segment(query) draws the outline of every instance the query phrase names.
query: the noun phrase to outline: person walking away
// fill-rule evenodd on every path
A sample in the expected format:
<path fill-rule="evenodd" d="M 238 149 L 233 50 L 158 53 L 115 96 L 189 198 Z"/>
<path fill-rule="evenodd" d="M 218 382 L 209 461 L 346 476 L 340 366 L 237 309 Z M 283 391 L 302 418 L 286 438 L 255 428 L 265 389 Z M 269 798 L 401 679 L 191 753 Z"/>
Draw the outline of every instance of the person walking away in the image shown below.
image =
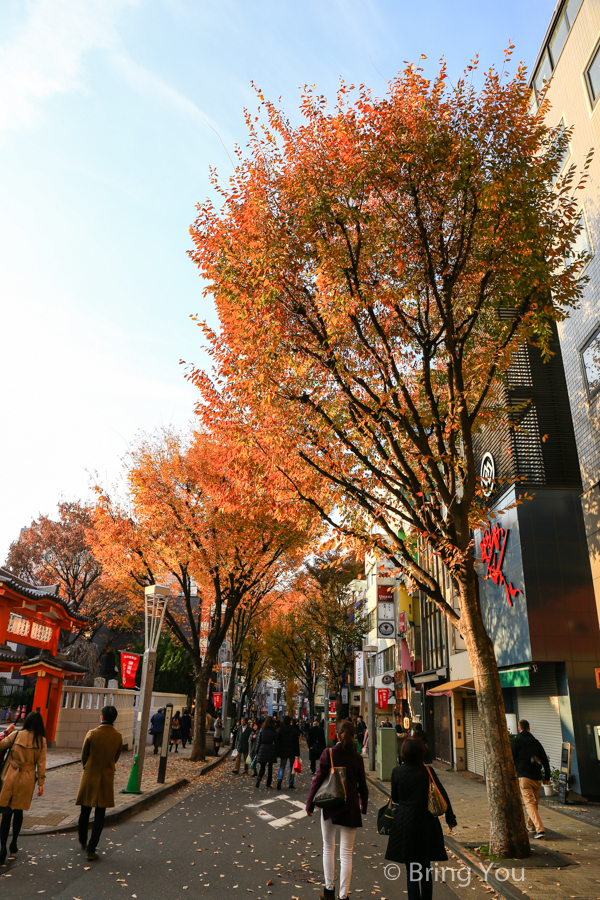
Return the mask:
<path fill-rule="evenodd" d="M 215 721 L 215 728 L 214 726 L 215 737 L 214 741 L 215 745 L 215 751 L 217 757 L 219 754 L 220 747 L 223 741 L 223 727 L 222 722 L 219 716 Z"/>
<path fill-rule="evenodd" d="M 184 750 L 187 743 L 191 741 L 191 736 L 192 720 L 187 707 L 182 712 L 180 719 L 180 731 L 182 747 Z"/>
<path fill-rule="evenodd" d="M 430 765 L 432 762 L 432 758 L 427 743 L 426 733 L 424 732 L 422 724 L 417 722 L 413 724 L 411 732 L 411 737 L 420 740 L 424 747 L 424 761 L 426 765 Z"/>
<path fill-rule="evenodd" d="M 442 829 L 439 819 L 430 812 L 428 806 L 430 783 L 433 779 L 447 804 L 445 818 L 450 831 L 456 826 L 456 819 L 449 798 L 434 769 L 424 764 L 425 744 L 418 738 L 409 738 L 403 742 L 401 750 L 402 764 L 393 769 L 391 779 L 391 799 L 397 806 L 389 837 L 385 859 L 404 864 L 407 869 L 407 884 L 408 900 L 432 900 L 433 886 L 432 862 L 447 860 Z"/>
<path fill-rule="evenodd" d="M 181 740 L 180 725 L 180 712 L 176 711 L 171 723 L 171 727 L 169 749 L 169 753 L 171 750 L 173 745 L 175 745 L 175 752 L 178 753 L 178 746 Z"/>
<path fill-rule="evenodd" d="M 365 729 L 365 724 L 361 715 L 359 715 L 357 720 L 356 727 L 356 737 L 362 749 L 363 746 L 364 737 Z"/>
<path fill-rule="evenodd" d="M 7 843 L 12 821 L 12 839 L 9 849 L 12 857 L 18 852 L 17 842 L 23 821 L 23 811 L 29 810 L 37 779 L 38 785 L 38 796 L 43 796 L 46 773 L 46 743 L 44 723 L 40 712 L 30 712 L 26 717 L 21 731 L 14 731 L 0 741 L 0 750 L 7 751 L 1 775 L 0 806 L 2 813 L 0 824 L 0 865 L 4 865 L 7 855 Z"/>
<path fill-rule="evenodd" d="M 154 755 L 158 754 L 162 745 L 163 734 L 164 732 L 166 708 L 163 707 L 158 709 L 151 719 L 151 730 L 153 739 Z"/>
<path fill-rule="evenodd" d="M 288 789 L 295 789 L 293 766 L 296 758 L 300 756 L 299 735 L 298 731 L 292 724 L 289 716 L 285 715 L 279 730 L 278 741 L 278 754 L 280 759 L 280 763 L 277 778 L 277 789 L 280 790 L 285 773 L 286 766 L 289 762 L 288 785 Z"/>
<path fill-rule="evenodd" d="M 511 743 L 511 748 L 523 801 L 527 815 L 527 829 L 537 840 L 545 838 L 545 830 L 539 812 L 539 797 L 542 780 L 542 767 L 544 771 L 545 784 L 550 782 L 550 768 L 547 755 L 541 743 L 531 734 L 529 722 L 523 719 L 518 722 L 518 734 Z"/>
<path fill-rule="evenodd" d="M 84 767 L 75 804 L 81 807 L 78 825 L 78 834 L 80 846 L 87 855 L 87 860 L 93 861 L 98 859 L 97 846 L 103 829 L 106 808 L 114 806 L 114 784 L 116 763 L 120 755 L 123 741 L 122 736 L 113 726 L 118 714 L 117 709 L 110 705 L 104 707 L 101 712 L 101 724 L 95 729 L 89 731 L 83 743 L 81 760 Z M 90 838 L 88 843 L 88 827 L 92 808 L 96 809 Z"/>
<path fill-rule="evenodd" d="M 259 733 L 259 727 L 256 718 L 253 722 L 252 729 L 249 738 L 249 745 L 248 754 L 251 759 L 251 768 L 255 776 L 256 774 L 256 767 L 257 745 Z"/>
<path fill-rule="evenodd" d="M 257 744 L 257 761 L 259 768 L 259 772 L 256 781 L 255 787 L 259 788 L 266 769 L 267 773 L 266 787 L 270 789 L 272 782 L 272 775 L 273 763 L 277 762 L 278 754 L 278 736 L 271 717 L 267 716 L 259 733 Z"/>
<path fill-rule="evenodd" d="M 234 748 L 237 750 L 237 754 L 234 767 L 233 774 L 238 776 L 242 759 L 244 764 L 244 774 L 248 775 L 248 770 L 249 766 L 247 762 L 247 758 L 249 751 L 250 738 L 252 730 L 246 718 L 243 717 L 237 730 Z"/>
<path fill-rule="evenodd" d="M 314 776 L 316 772 L 317 763 L 321 756 L 326 746 L 322 730 L 316 717 L 309 731 L 307 739 L 311 772 Z"/>
<path fill-rule="evenodd" d="M 320 786 L 330 774 L 332 760 L 334 767 L 344 767 L 346 772 L 346 803 L 341 808 L 321 811 L 321 826 L 323 841 L 323 861 L 325 888 L 320 896 L 320 900 L 335 900 L 335 867 L 336 827 L 340 827 L 340 877 L 339 900 L 347 900 L 351 883 L 353 849 L 357 829 L 362 827 L 362 814 L 367 814 L 368 792 L 363 760 L 361 756 L 354 748 L 355 730 L 352 722 L 347 720 L 339 723 L 337 735 L 339 742 L 330 750 L 324 750 L 319 761 L 319 767 L 310 789 L 306 804 L 307 815 L 312 816 L 314 809 L 314 798 Z"/>

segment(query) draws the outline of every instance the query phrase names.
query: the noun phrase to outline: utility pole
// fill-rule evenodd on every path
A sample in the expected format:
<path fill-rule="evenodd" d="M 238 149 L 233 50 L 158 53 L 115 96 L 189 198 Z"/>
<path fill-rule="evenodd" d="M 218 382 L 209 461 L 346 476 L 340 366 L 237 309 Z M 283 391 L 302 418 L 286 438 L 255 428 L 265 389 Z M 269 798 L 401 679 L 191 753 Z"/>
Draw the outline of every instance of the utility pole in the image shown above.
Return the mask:
<path fill-rule="evenodd" d="M 367 661 L 368 669 L 367 673 L 368 687 L 368 719 L 367 723 L 369 738 L 368 752 L 369 768 L 370 771 L 375 771 L 376 767 L 376 742 L 377 738 L 376 731 L 375 696 L 375 661 L 378 647 L 373 645 L 363 647 L 364 652 L 368 654 Z"/>

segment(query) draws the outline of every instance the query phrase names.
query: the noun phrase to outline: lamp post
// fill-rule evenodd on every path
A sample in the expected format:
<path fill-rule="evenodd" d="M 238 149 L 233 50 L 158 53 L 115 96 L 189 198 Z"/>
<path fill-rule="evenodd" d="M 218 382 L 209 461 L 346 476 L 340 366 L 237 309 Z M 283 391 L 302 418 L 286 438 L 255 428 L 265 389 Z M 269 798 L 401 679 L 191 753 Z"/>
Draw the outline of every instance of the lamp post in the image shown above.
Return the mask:
<path fill-rule="evenodd" d="M 137 719 L 136 735 L 134 745 L 134 760 L 131 774 L 126 792 L 140 793 L 145 756 L 149 717 L 154 683 L 156 660 L 156 652 L 170 593 L 169 587 L 155 584 L 145 588 L 145 645 Z"/>
<path fill-rule="evenodd" d="M 376 768 L 376 726 L 375 703 L 375 657 L 379 648 L 375 645 L 368 645 L 363 647 L 363 651 L 368 654 L 367 658 L 368 672 L 367 670 L 368 688 L 368 719 L 367 723 L 369 736 L 368 759 L 369 757 L 369 770 L 373 772 Z"/>

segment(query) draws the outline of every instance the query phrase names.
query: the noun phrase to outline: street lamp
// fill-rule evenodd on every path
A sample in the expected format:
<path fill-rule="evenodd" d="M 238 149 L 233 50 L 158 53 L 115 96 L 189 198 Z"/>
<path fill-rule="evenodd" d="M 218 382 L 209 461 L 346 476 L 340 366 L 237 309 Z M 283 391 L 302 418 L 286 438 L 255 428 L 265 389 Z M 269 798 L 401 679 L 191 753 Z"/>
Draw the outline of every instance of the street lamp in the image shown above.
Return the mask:
<path fill-rule="evenodd" d="M 368 655 L 368 718 L 367 727 L 368 725 L 369 741 L 368 754 L 370 771 L 374 771 L 376 767 L 376 727 L 375 704 L 375 667 L 374 660 L 379 648 L 375 645 L 368 645 L 363 647 L 363 651 Z"/>
<path fill-rule="evenodd" d="M 138 708 L 136 733 L 134 745 L 134 760 L 132 770 L 126 792 L 140 793 L 145 755 L 148 727 L 156 665 L 156 652 L 171 590 L 168 586 L 154 584 L 145 588 L 145 646 Z"/>

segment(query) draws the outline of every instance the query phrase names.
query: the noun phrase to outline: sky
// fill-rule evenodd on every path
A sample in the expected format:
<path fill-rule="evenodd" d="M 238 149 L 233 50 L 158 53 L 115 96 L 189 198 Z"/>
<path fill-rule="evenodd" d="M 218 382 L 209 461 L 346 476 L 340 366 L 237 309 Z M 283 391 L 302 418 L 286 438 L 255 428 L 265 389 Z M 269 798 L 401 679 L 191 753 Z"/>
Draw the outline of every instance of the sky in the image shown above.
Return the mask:
<path fill-rule="evenodd" d="M 214 311 L 188 253 L 196 204 L 211 195 L 209 167 L 229 175 L 234 146 L 246 144 L 243 109 L 257 107 L 252 82 L 296 119 L 302 85 L 311 84 L 333 99 L 340 77 L 383 93 L 387 82 L 409 61 L 423 61 L 426 73 L 433 74 L 443 55 L 453 80 L 477 53 L 485 66 L 502 64 L 503 50 L 512 40 L 516 58 L 533 64 L 556 0 L 421 0 L 307 0 L 303 2 L 231 0 L 2 0 L 0 7 L 0 397 L 0 564 L 18 533 L 40 513 L 55 515 L 58 500 L 90 499 L 94 478 L 111 485 L 117 478 L 123 458 L 140 432 L 167 425 L 183 429 L 192 422 L 196 394 L 180 361 L 207 367 L 200 331 L 189 317 L 195 313 L 215 324 Z"/>

